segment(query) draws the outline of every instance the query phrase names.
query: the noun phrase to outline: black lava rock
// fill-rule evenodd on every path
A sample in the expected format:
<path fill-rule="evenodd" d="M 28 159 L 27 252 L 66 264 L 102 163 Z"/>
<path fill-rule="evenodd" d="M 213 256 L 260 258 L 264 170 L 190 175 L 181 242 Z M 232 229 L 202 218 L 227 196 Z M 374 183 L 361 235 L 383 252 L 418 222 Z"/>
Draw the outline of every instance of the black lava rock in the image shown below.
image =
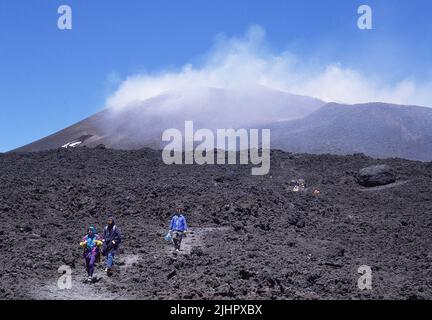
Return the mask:
<path fill-rule="evenodd" d="M 386 165 L 374 165 L 360 170 L 357 178 L 360 185 L 367 187 L 372 187 L 386 185 L 392 183 L 396 181 L 396 177 L 393 170 L 390 166 Z"/>
<path fill-rule="evenodd" d="M 432 267 L 430 254 L 432 217 L 432 166 L 428 163 L 395 158 L 379 160 L 387 166 L 364 170 L 358 175 L 358 169 L 376 164 L 376 160 L 365 156 L 293 155 L 273 151 L 271 159 L 272 176 L 252 176 L 249 165 L 232 167 L 220 165 L 167 165 L 162 162 L 160 150 L 147 149 L 128 151 L 105 149 L 76 148 L 32 153 L 10 153 L 0 156 L 0 252 L 0 299 L 86 299 L 92 297 L 103 299 L 181 299 L 186 298 L 213 299 L 229 298 L 259 300 L 264 299 L 407 299 L 411 297 L 431 299 Z M 101 280 L 91 285 L 79 285 L 86 275 L 80 242 L 91 224 L 101 233 L 109 215 L 114 215 L 123 235 L 112 278 L 107 278 L 104 272 L 104 257 L 97 263 L 95 274 Z M 181 253 L 173 253 L 173 244 L 164 240 L 171 216 L 178 203 L 183 203 L 191 235 L 183 240 Z M 390 168 L 394 168 L 400 178 L 408 177 L 413 182 L 409 187 L 396 185 L 371 192 L 358 192 L 358 176 L 366 186 L 387 183 L 396 180 Z M 373 291 L 360 291 L 357 286 L 360 265 L 369 265 L 373 272 Z M 58 290 L 56 284 L 61 274 L 57 271 L 63 264 L 72 268 L 74 283 L 72 290 Z M 292 192 L 287 187 L 291 180 L 302 177 L 311 189 L 302 194 Z M 318 187 L 322 194 L 315 198 L 311 191 Z M 289 159 L 289 166 L 277 165 Z M 346 184 L 345 177 L 357 179 Z M 234 172 L 235 179 L 225 179 Z M 214 183 L 218 176 L 223 183 Z"/>

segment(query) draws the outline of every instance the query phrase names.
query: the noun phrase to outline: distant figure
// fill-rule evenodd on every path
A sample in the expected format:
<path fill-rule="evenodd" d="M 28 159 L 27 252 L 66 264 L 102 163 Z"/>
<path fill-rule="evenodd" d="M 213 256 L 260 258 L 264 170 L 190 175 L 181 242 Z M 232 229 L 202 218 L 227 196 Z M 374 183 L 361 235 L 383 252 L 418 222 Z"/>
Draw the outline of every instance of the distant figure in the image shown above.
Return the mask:
<path fill-rule="evenodd" d="M 319 189 L 315 189 L 314 191 L 314 195 L 317 196 L 319 196 L 321 193 Z"/>
<path fill-rule="evenodd" d="M 172 239 L 174 246 L 176 252 L 179 252 L 183 236 L 185 235 L 187 231 L 187 226 L 186 219 L 182 214 L 184 210 L 182 207 L 177 207 L 174 215 L 171 220 L 170 225 L 170 234 L 172 235 Z"/>
<path fill-rule="evenodd" d="M 84 248 L 83 257 L 85 261 L 85 264 L 88 277 L 86 281 L 91 282 L 93 281 L 94 266 L 96 262 L 100 256 L 100 248 L 103 244 L 101 240 L 94 227 L 90 226 L 88 230 L 88 234 L 82 238 L 82 242 L 80 242 L 80 247 Z"/>
<path fill-rule="evenodd" d="M 115 224 L 114 218 L 110 217 L 107 221 L 107 225 L 104 229 L 103 240 L 103 248 L 102 253 L 106 258 L 105 262 L 106 264 L 105 272 L 109 275 L 111 274 L 114 261 L 117 251 L 121 242 L 121 234 L 119 228 Z"/>
<path fill-rule="evenodd" d="M 294 179 L 296 180 L 291 180 L 290 185 L 292 187 L 292 191 L 295 192 L 305 191 L 306 185 L 304 179 Z"/>

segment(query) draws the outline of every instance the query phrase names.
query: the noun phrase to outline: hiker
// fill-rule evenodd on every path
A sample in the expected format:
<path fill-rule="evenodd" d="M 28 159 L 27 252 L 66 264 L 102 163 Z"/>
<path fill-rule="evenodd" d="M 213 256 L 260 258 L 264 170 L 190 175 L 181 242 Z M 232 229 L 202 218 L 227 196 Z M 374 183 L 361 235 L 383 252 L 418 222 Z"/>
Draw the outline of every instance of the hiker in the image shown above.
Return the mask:
<path fill-rule="evenodd" d="M 115 255 L 118 249 L 121 242 L 121 234 L 119 228 L 115 225 L 115 221 L 113 217 L 110 217 L 107 221 L 107 225 L 104 229 L 103 240 L 103 248 L 102 253 L 106 258 L 105 262 L 106 264 L 105 272 L 110 275 L 111 273 L 114 262 Z"/>
<path fill-rule="evenodd" d="M 180 251 L 181 242 L 184 235 L 185 236 L 187 231 L 187 227 L 186 218 L 182 215 L 183 211 L 184 211 L 182 207 L 177 207 L 174 215 L 171 220 L 170 225 L 170 234 L 172 235 L 172 239 L 176 253 Z"/>
<path fill-rule="evenodd" d="M 83 257 L 85 261 L 85 264 L 88 277 L 86 281 L 91 282 L 93 281 L 94 266 L 96 262 L 100 256 L 100 248 L 102 245 L 101 239 L 97 233 L 95 227 L 90 226 L 88 230 L 88 234 L 82 238 L 82 242 L 80 242 L 80 247 L 84 248 Z"/>

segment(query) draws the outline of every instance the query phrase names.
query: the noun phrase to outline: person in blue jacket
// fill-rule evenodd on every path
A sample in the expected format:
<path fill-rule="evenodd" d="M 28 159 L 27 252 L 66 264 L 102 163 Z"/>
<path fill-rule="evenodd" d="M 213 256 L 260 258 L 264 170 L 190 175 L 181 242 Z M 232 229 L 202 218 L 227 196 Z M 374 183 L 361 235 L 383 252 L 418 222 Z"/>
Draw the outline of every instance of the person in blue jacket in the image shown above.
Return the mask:
<path fill-rule="evenodd" d="M 179 252 L 183 236 L 186 235 L 187 229 L 188 229 L 186 219 L 182 214 L 184 210 L 182 207 L 177 207 L 174 215 L 171 220 L 169 229 L 176 252 Z"/>
<path fill-rule="evenodd" d="M 111 274 L 113 263 L 114 265 L 114 259 L 118 249 L 121 242 L 121 234 L 119 229 L 116 225 L 113 217 L 110 217 L 107 221 L 107 225 L 104 229 L 103 238 L 103 246 L 102 253 L 106 258 L 106 267 L 105 271 L 108 275 Z"/>

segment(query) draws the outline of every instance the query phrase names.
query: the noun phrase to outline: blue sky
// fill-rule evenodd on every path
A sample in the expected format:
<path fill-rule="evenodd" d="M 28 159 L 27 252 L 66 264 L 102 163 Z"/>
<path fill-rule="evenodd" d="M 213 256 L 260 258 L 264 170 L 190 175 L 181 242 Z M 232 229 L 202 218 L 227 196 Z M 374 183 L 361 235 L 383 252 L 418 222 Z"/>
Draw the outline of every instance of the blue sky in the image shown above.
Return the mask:
<path fill-rule="evenodd" d="M 337 63 L 374 75 L 384 76 L 389 83 L 405 78 L 428 82 L 432 80 L 432 2 L 428 0 L 362 0 L 292 0 L 218 0 L 151 1 L 137 0 L 36 0 L 0 0 L 0 152 L 4 152 L 43 137 L 74 123 L 100 110 L 108 97 L 119 84 L 118 80 L 134 74 L 180 67 L 188 62 L 197 63 L 211 48 L 217 35 L 242 36 L 250 25 L 259 25 L 267 32 L 266 42 L 275 50 L 288 50 L 299 56 L 325 63 Z M 362 31 L 357 28 L 357 7 L 362 4 L 369 4 L 373 10 L 373 31 Z M 73 12 L 73 30 L 61 31 L 57 28 L 57 8 L 63 4 L 71 5 Z"/>

